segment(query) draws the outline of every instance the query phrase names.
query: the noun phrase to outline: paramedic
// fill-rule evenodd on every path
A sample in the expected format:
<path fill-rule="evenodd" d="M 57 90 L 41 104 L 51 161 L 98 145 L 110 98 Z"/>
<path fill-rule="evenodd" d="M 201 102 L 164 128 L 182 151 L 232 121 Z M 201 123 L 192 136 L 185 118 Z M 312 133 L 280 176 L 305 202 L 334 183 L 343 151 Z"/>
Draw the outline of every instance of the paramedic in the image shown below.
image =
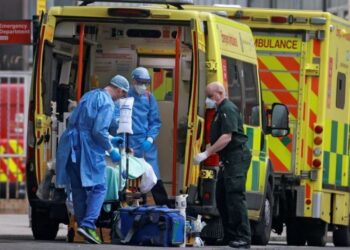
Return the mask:
<path fill-rule="evenodd" d="M 153 94 L 148 91 L 147 86 L 151 83 L 151 78 L 147 69 L 143 67 L 136 67 L 131 74 L 132 82 L 131 87 L 128 93 L 128 97 L 134 97 L 134 101 L 132 113 L 132 127 L 133 133 L 129 138 L 130 143 L 129 147 L 132 148 L 136 157 L 143 157 L 152 167 L 156 175 L 158 180 L 156 184 L 151 190 L 154 200 L 157 205 L 168 205 L 168 196 L 161 178 L 158 163 L 158 158 L 157 147 L 154 143 L 159 133 L 161 126 L 160 114 L 157 102 Z M 116 104 L 115 116 L 117 120 L 119 116 L 119 105 Z"/>
<path fill-rule="evenodd" d="M 105 158 L 105 151 L 108 151 L 111 158 L 114 162 L 120 161 L 120 155 L 117 149 L 112 146 L 108 131 L 113 116 L 114 108 L 114 101 L 126 95 L 129 88 L 129 83 L 127 79 L 119 75 L 115 75 L 105 88 L 92 90 L 84 94 L 79 103 L 70 116 L 68 126 L 62 135 L 59 141 L 56 158 L 57 160 L 57 175 L 56 186 L 61 187 L 70 183 L 72 193 L 74 213 L 78 224 L 78 232 L 90 243 L 100 244 L 101 241 L 95 230 L 96 230 L 95 222 L 99 215 L 106 194 L 105 171 L 106 165 Z"/>
<path fill-rule="evenodd" d="M 245 189 L 246 175 L 250 164 L 251 154 L 248 148 L 246 147 L 247 137 L 244 133 L 242 119 L 239 110 L 236 105 L 227 99 L 225 89 L 220 82 L 213 82 L 208 85 L 206 90 L 207 98 L 206 102 L 215 104 L 217 108 L 211 127 L 211 146 L 207 148 L 204 152 L 197 154 L 194 158 L 194 163 L 198 164 L 214 153 L 218 152 L 223 165 L 218 175 L 217 198 L 217 205 L 222 219 L 224 230 L 224 236 L 223 243 L 227 243 L 234 248 L 250 248 L 251 238 L 250 227 L 247 212 Z"/>

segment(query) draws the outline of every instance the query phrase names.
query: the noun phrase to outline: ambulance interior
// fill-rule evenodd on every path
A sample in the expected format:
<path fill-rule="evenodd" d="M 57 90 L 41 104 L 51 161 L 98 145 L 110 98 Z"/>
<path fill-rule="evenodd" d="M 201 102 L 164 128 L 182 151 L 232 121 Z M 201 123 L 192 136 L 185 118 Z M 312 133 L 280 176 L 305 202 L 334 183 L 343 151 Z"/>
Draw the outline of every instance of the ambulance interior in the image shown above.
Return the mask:
<path fill-rule="evenodd" d="M 187 126 L 187 118 L 190 100 L 192 59 L 192 42 L 190 26 L 182 26 L 166 24 L 143 24 L 137 23 L 133 24 L 117 23 L 85 23 L 84 38 L 80 42 L 81 22 L 59 22 L 56 26 L 53 43 L 46 43 L 44 48 L 43 75 L 43 92 L 44 114 L 52 117 L 53 112 L 57 112 L 58 126 L 58 139 L 65 128 L 66 120 L 69 115 L 70 107 L 77 99 L 77 84 L 79 72 L 79 59 L 83 62 L 82 67 L 81 84 L 82 94 L 92 89 L 106 86 L 114 75 L 119 74 L 125 76 L 131 84 L 131 71 L 138 66 L 146 67 L 149 71 L 152 79 L 149 89 L 157 99 L 160 111 L 162 124 L 161 130 L 156 142 L 158 146 L 158 157 L 161 174 L 169 195 L 171 191 L 173 179 L 173 160 L 174 124 L 177 128 L 176 191 L 177 193 L 183 185 L 179 182 L 183 175 L 181 171 L 184 161 Z M 176 70 L 179 72 L 178 97 L 179 95 L 177 118 L 174 117 L 175 106 L 174 93 L 175 86 L 174 79 Z M 176 37 L 179 29 L 181 33 L 179 47 L 179 68 L 175 69 L 176 61 Z M 52 102 L 56 102 L 57 110 L 53 111 Z"/>

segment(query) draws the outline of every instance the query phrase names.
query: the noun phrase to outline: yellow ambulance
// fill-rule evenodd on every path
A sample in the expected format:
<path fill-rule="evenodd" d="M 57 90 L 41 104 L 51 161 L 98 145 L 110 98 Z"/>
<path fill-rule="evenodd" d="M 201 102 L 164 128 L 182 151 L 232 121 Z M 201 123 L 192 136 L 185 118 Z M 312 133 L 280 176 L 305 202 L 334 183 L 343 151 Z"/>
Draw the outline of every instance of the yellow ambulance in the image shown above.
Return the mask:
<path fill-rule="evenodd" d="M 350 127 L 350 110 L 348 81 L 350 64 L 350 22 L 326 12 L 293 10 L 241 8 L 234 7 L 194 6 L 187 8 L 211 12 L 219 12 L 228 18 L 248 25 L 252 30 L 257 52 L 263 102 L 268 106 L 275 102 L 281 102 L 287 105 L 289 110 L 289 123 L 291 130 L 287 137 L 269 138 L 269 145 L 266 152 L 272 164 L 274 175 L 274 187 L 273 228 L 277 233 L 281 234 L 285 223 L 287 231 L 287 244 L 292 245 L 307 245 L 325 246 L 327 231 L 333 231 L 333 242 L 335 246 L 350 246 L 350 177 L 349 173 Z"/>
<path fill-rule="evenodd" d="M 251 219 L 256 220 L 257 229 L 268 233 L 258 235 L 260 242 L 267 242 L 271 228 L 272 186 L 272 169 L 266 154 L 267 142 L 264 135 L 270 133 L 276 136 L 288 134 L 288 112 L 286 106 L 276 103 L 272 109 L 264 109 L 261 100 L 261 88 L 258 75 L 256 51 L 252 34 L 248 26 L 215 14 L 193 10 L 184 10 L 184 6 L 191 2 L 187 0 L 180 1 L 154 0 L 139 6 L 125 4 L 119 7 L 89 5 L 92 1 L 83 1 L 82 6 L 53 7 L 40 19 L 35 47 L 34 66 L 30 97 L 28 132 L 27 186 L 29 203 L 31 207 L 32 229 L 35 239 L 55 239 L 59 223 L 68 223 L 68 216 L 65 202 L 54 185 L 55 169 L 55 154 L 57 143 L 65 128 L 71 109 L 71 104 L 77 102 L 85 92 L 95 88 L 104 87 L 115 74 L 120 74 L 130 79 L 131 71 L 138 66 L 147 67 L 152 76 L 151 90 L 157 98 L 163 124 L 157 141 L 160 168 L 162 177 L 170 195 L 177 195 L 181 191 L 191 193 L 189 204 L 195 214 L 208 209 L 207 217 L 218 216 L 215 206 L 215 185 L 211 185 L 211 189 L 198 195 L 200 186 L 211 179 L 213 184 L 218 165 L 208 168 L 193 165 L 192 161 L 193 155 L 205 146 L 204 119 L 207 112 L 205 105 L 205 85 L 212 81 L 221 81 L 226 86 L 229 96 L 241 109 L 253 156 L 249 181 L 247 185 L 249 200 L 252 204 Z M 259 221 L 261 211 L 265 211 L 264 221 Z M 205 204 L 204 198 L 211 201 Z M 269 196 L 264 195 L 270 189 Z"/>

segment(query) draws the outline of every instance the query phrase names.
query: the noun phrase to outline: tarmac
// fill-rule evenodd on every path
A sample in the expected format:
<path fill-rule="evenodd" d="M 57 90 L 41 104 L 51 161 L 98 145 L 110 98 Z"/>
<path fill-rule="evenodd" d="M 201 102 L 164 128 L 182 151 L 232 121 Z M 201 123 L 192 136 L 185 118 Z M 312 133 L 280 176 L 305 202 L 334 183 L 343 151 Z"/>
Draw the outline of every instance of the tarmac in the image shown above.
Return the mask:
<path fill-rule="evenodd" d="M 21 235 L 27 238 L 33 238 L 32 233 L 31 227 L 30 226 L 30 222 L 28 214 L 0 214 L 0 236 L 4 236 L 7 235 L 12 236 L 16 236 Z M 67 234 L 67 225 L 61 224 L 60 225 L 57 237 L 61 239 L 65 239 Z M 279 241 L 277 242 L 285 241 L 285 234 L 279 235 L 272 233 L 271 237 L 271 241 Z"/>

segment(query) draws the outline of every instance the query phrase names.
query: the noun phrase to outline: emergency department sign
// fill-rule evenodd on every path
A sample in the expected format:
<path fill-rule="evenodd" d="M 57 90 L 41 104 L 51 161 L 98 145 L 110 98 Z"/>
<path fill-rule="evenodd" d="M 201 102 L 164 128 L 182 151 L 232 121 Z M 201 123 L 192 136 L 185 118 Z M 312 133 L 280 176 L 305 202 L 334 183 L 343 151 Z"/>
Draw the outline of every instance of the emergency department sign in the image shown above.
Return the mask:
<path fill-rule="evenodd" d="M 30 44 L 31 42 L 31 20 L 13 20 L 11 21 L 0 21 L 0 45 L 3 44 Z"/>

